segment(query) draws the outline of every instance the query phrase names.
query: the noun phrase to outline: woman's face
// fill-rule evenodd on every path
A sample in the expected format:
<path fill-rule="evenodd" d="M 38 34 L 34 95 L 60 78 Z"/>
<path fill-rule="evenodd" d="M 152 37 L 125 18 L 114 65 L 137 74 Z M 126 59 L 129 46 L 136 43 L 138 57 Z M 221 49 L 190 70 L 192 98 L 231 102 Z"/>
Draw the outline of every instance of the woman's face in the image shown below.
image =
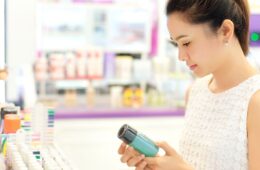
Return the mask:
<path fill-rule="evenodd" d="M 168 16 L 168 29 L 172 40 L 178 45 L 179 53 L 179 60 L 185 61 L 188 67 L 193 71 L 196 76 L 201 77 L 209 74 L 213 72 L 223 64 L 225 60 L 222 53 L 224 48 L 223 41 L 216 33 L 212 31 L 208 24 L 192 24 L 185 20 L 182 14 L 176 12 Z"/>

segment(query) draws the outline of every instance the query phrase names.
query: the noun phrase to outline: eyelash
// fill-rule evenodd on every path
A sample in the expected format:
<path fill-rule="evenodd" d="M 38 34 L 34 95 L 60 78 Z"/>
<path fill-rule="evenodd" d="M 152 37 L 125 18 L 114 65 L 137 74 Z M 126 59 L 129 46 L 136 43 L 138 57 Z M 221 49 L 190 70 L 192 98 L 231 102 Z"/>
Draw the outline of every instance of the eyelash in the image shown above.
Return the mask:
<path fill-rule="evenodd" d="M 178 44 L 172 41 L 169 42 L 173 45 L 173 46 L 178 47 Z M 190 42 L 186 43 L 184 43 L 183 46 L 188 47 L 190 44 Z"/>
<path fill-rule="evenodd" d="M 190 44 L 190 42 L 186 43 L 185 43 L 182 45 L 188 47 Z"/>
<path fill-rule="evenodd" d="M 172 41 L 169 42 L 175 47 L 178 47 L 178 44 Z"/>

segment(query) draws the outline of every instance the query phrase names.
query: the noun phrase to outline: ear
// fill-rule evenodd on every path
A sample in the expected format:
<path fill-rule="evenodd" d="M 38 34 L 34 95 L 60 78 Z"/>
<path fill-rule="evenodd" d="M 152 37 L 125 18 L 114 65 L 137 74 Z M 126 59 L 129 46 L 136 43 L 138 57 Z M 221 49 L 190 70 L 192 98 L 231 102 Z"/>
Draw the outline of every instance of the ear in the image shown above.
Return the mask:
<path fill-rule="evenodd" d="M 234 35 L 234 24 L 231 20 L 227 19 L 225 19 L 222 23 L 222 24 L 219 29 L 218 32 L 219 36 L 220 34 L 221 39 L 223 42 L 224 43 L 229 43 L 231 39 Z"/>

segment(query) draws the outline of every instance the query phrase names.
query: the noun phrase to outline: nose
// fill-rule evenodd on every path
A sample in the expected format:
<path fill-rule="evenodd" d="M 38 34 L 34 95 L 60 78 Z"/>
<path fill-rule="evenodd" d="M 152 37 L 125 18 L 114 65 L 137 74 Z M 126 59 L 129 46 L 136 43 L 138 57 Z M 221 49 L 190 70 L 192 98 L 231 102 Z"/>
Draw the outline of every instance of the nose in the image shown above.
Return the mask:
<path fill-rule="evenodd" d="M 178 52 L 178 59 L 181 61 L 186 61 L 188 58 L 188 54 L 184 51 L 186 50 L 181 50 L 179 47 Z"/>

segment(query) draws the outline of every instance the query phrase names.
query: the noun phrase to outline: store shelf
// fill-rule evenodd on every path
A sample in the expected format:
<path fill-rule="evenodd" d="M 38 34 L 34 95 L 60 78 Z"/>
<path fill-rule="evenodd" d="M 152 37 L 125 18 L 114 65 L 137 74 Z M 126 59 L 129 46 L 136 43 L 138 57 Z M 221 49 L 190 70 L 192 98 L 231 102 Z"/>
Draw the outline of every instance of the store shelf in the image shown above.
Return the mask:
<path fill-rule="evenodd" d="M 127 8 L 127 9 L 131 8 L 134 9 L 138 8 L 145 9 L 147 10 L 147 6 L 151 5 L 149 4 L 144 2 L 140 2 L 136 1 L 137 2 L 131 2 L 129 1 L 128 3 L 124 2 L 85 2 L 44 2 L 38 3 L 38 5 L 36 6 L 43 8 L 49 8 L 49 7 L 58 9 L 65 8 L 79 8 L 83 7 L 87 9 L 106 9 L 104 10 L 110 9 Z M 146 4 L 146 6 L 143 5 Z"/>
<path fill-rule="evenodd" d="M 142 81 L 144 82 L 138 81 L 129 80 L 115 79 L 108 80 L 100 79 L 89 79 L 85 78 L 87 79 L 76 79 L 58 80 L 52 80 L 42 81 L 42 83 L 54 83 L 55 87 L 55 88 L 60 89 L 65 89 L 63 90 L 70 89 L 85 89 L 89 84 L 91 80 L 92 82 L 94 87 L 99 86 L 106 86 L 115 85 L 120 86 L 131 85 L 136 84 L 147 83 L 147 81 Z M 41 83 L 41 81 L 37 81 L 40 83 Z"/>
<path fill-rule="evenodd" d="M 87 80 L 58 80 L 60 81 L 55 81 L 55 85 L 57 89 L 85 89 L 89 83 Z"/>
<path fill-rule="evenodd" d="M 37 38 L 38 44 L 38 49 L 45 51 L 52 51 L 83 50 L 88 50 L 87 46 L 96 46 L 103 47 L 103 51 L 118 53 L 116 52 L 139 53 L 148 53 L 150 49 L 151 21 L 151 12 L 152 6 L 144 2 L 121 2 L 108 3 L 91 3 L 87 2 L 81 3 L 64 2 L 56 3 L 38 3 L 37 8 L 37 15 L 40 19 L 37 25 L 38 29 L 38 35 L 44 35 Z M 121 33 L 120 29 L 129 29 L 126 31 Z M 125 16 L 129 16 L 127 20 L 125 20 Z M 130 26 L 133 30 L 129 30 Z M 119 13 L 122 15 L 117 15 Z M 125 39 L 121 37 L 126 37 Z"/>
<path fill-rule="evenodd" d="M 91 109 L 84 107 L 80 108 L 57 108 L 55 118 L 58 119 L 84 119 L 107 118 L 128 118 L 135 117 L 133 118 L 144 117 L 170 117 L 175 116 L 180 117 L 184 116 L 185 112 L 186 111 L 182 108 L 175 109 L 173 108 L 149 108 L 129 109 L 105 109 L 107 108 L 99 109 Z"/>

